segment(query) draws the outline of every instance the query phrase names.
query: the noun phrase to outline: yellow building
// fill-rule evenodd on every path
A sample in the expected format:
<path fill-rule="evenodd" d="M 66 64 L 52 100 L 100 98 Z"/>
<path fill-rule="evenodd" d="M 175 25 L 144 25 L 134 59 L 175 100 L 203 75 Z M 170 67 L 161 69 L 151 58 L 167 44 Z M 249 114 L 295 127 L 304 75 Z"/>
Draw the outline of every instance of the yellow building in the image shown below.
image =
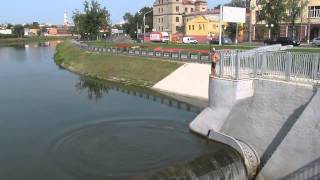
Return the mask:
<path fill-rule="evenodd" d="M 208 37 L 212 34 L 213 38 L 217 38 L 219 35 L 219 20 L 215 18 L 210 19 L 204 16 L 196 16 L 195 18 L 187 22 L 185 28 L 186 36 L 189 36 L 194 38 L 198 40 L 198 42 L 207 42 Z"/>

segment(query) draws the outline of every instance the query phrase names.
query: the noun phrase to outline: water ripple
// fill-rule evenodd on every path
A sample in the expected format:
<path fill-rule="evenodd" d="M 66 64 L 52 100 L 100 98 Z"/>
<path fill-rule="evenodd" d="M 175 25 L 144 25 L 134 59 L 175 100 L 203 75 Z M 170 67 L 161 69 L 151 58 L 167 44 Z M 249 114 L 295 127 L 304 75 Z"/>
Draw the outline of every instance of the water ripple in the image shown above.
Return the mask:
<path fill-rule="evenodd" d="M 132 119 L 128 120 L 118 120 L 102 122 L 83 126 L 64 133 L 51 144 L 49 151 L 50 155 L 60 168 L 65 172 L 74 176 L 81 177 L 88 177 L 96 179 L 117 178 L 123 178 L 163 168 L 175 162 L 191 159 L 200 154 L 202 151 L 198 137 L 196 137 L 189 133 L 185 124 L 181 124 L 173 121 L 148 119 Z"/>

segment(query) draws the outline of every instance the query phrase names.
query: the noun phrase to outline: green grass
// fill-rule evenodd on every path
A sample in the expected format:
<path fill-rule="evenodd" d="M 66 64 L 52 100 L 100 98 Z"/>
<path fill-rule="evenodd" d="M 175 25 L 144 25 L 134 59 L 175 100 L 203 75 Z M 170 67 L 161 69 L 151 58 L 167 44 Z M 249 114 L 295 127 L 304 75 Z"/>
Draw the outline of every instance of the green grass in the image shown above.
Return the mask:
<path fill-rule="evenodd" d="M 157 47 L 170 48 L 193 49 L 198 50 L 209 50 L 210 48 L 210 46 L 207 44 L 175 44 L 157 43 L 148 43 L 140 44 L 134 43 L 129 45 L 138 46 L 147 46 L 153 48 Z M 216 45 L 211 45 L 211 47 L 214 47 L 217 49 L 233 49 L 246 50 L 255 48 L 257 46 L 243 45 L 226 45 L 222 46 Z M 116 43 L 101 41 L 91 41 L 86 43 L 93 46 L 102 47 L 109 47 L 116 46 Z"/>
<path fill-rule="evenodd" d="M 293 52 L 297 52 L 312 53 L 320 53 L 320 47 L 294 47 L 294 48 L 286 50 L 286 51 Z"/>
<path fill-rule="evenodd" d="M 19 44 L 23 44 L 33 42 L 44 42 L 48 41 L 63 40 L 70 39 L 70 37 L 57 36 L 53 37 L 36 36 L 34 37 L 15 38 L 0 38 L 0 45 L 6 45 Z"/>
<path fill-rule="evenodd" d="M 102 79 L 123 82 L 130 84 L 133 84 L 141 86 L 152 86 L 161 80 L 182 65 L 181 63 L 171 62 L 166 61 L 157 59 L 158 60 L 153 59 L 138 57 L 120 56 L 122 55 L 103 54 L 91 53 L 80 50 L 72 47 L 70 42 L 65 42 L 57 46 L 55 57 L 55 62 L 63 67 L 81 74 Z"/>

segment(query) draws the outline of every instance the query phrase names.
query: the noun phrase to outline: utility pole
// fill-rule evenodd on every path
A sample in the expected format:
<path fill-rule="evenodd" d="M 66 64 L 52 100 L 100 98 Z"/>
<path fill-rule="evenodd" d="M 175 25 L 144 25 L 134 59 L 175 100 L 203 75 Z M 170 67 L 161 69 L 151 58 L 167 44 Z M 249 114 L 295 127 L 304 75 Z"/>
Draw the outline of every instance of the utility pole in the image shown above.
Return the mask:
<path fill-rule="evenodd" d="M 153 10 L 153 9 L 149 11 L 144 14 L 143 21 L 143 25 L 144 31 L 143 34 L 144 32 L 143 41 L 144 42 L 146 34 L 146 15 L 154 11 Z"/>
<path fill-rule="evenodd" d="M 219 45 L 222 45 L 222 29 L 223 15 L 223 6 L 221 3 L 220 7 L 220 11 L 219 24 Z"/>
<path fill-rule="evenodd" d="M 251 7 L 252 9 L 251 4 L 251 0 L 249 0 L 249 11 L 250 15 L 249 26 L 249 43 L 251 46 L 252 42 L 252 11 Z"/>
<path fill-rule="evenodd" d="M 136 35 L 137 43 L 138 41 L 138 35 L 139 31 L 138 22 L 137 23 L 137 29 L 136 33 L 137 31 Z"/>

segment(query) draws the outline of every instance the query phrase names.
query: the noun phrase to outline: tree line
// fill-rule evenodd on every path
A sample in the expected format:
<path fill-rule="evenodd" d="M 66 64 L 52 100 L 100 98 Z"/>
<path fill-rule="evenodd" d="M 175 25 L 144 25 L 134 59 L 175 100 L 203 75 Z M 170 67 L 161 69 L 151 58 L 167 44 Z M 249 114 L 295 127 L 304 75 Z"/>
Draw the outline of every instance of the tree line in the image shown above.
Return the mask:
<path fill-rule="evenodd" d="M 153 13 L 150 11 L 154 8 L 150 7 L 144 7 L 134 14 L 127 12 L 123 15 L 124 24 L 119 24 L 111 25 L 110 14 L 106 8 L 101 6 L 99 2 L 95 0 L 91 0 L 90 2 L 86 0 L 84 3 L 84 7 L 83 11 L 75 10 L 73 13 L 73 21 L 75 25 L 73 30 L 79 34 L 84 38 L 94 39 L 100 34 L 99 30 L 103 30 L 104 36 L 109 36 L 111 32 L 110 33 L 110 29 L 115 28 L 124 30 L 126 34 L 128 34 L 132 37 L 136 37 L 137 29 L 137 24 L 140 29 L 142 29 L 143 19 L 144 15 L 146 14 L 146 18 L 145 20 L 147 25 L 146 32 L 152 31 L 153 25 Z M 145 14 L 148 12 L 150 13 Z"/>

